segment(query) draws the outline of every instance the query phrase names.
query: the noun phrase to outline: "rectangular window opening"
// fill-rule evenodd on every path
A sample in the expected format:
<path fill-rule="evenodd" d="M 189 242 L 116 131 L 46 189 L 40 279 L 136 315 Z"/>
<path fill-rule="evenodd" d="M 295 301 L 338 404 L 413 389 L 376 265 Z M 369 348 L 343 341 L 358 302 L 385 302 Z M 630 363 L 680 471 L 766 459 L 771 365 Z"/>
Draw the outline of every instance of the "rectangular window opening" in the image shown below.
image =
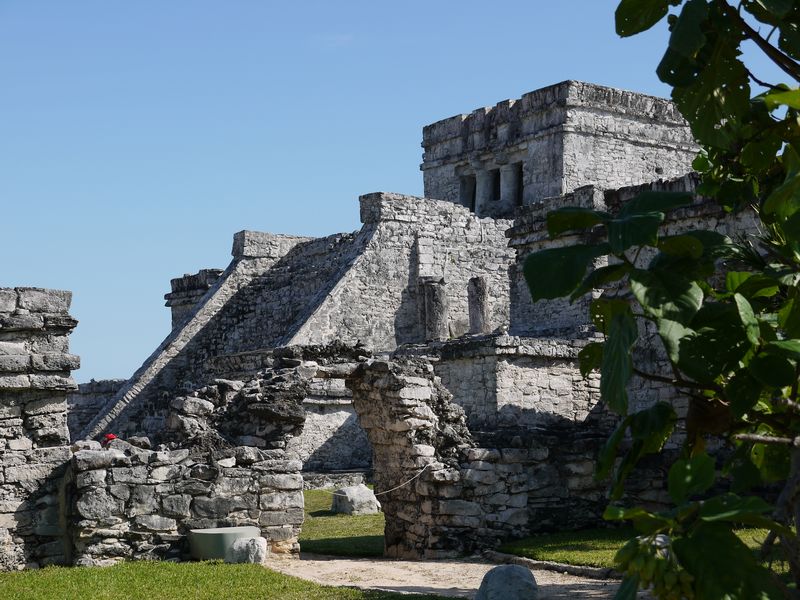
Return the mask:
<path fill-rule="evenodd" d="M 491 179 L 492 190 L 491 201 L 495 202 L 499 202 L 501 199 L 501 178 L 499 169 L 494 169 L 489 171 L 489 175 Z"/>
<path fill-rule="evenodd" d="M 515 196 L 514 200 L 515 206 L 519 207 L 523 205 L 524 194 L 523 173 L 523 162 L 514 163 L 514 172 L 515 184 L 514 186 Z"/>

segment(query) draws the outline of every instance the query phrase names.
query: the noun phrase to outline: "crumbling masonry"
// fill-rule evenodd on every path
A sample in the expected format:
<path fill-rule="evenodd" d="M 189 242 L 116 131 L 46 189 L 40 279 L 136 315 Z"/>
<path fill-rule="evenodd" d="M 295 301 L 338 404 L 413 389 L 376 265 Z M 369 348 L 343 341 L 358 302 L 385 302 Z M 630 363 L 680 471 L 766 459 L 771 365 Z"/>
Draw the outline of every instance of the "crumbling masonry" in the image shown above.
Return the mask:
<path fill-rule="evenodd" d="M 68 373 L 79 364 L 67 351 L 66 336 L 75 323 L 67 314 L 69 293 L 26 289 L 0 291 L 0 568 L 58 564 L 106 564 L 127 558 L 186 558 L 186 532 L 193 527 L 257 525 L 276 553 L 296 554 L 304 483 L 359 478 L 372 467 L 376 491 L 394 490 L 381 497 L 386 517 L 386 552 L 389 556 L 438 558 L 470 552 L 528 532 L 595 524 L 606 503 L 605 484 L 593 480 L 594 459 L 614 420 L 599 404 L 598 378 L 580 376 L 576 353 L 596 335 L 585 311 L 594 291 L 571 305 L 561 301 L 532 302 L 522 277 L 522 262 L 530 252 L 579 239 L 548 240 L 545 213 L 559 206 L 582 205 L 613 211 L 643 188 L 694 191 L 696 181 L 688 172 L 696 149 L 686 126 L 670 101 L 569 80 L 499 104 L 428 125 L 423 132 L 425 198 L 378 192 L 360 197 L 361 230 L 316 239 L 247 231 L 234 235 L 231 264 L 175 279 L 165 299 L 172 312 L 172 331 L 129 380 L 74 385 Z M 728 233 L 746 231 L 753 223 L 729 219 L 698 197 L 694 207 L 670 214 L 669 229 L 709 227 Z M 663 497 L 661 465 L 646 464 L 627 492 L 631 499 L 657 504 Z M 670 397 L 672 390 L 635 380 L 630 389 L 635 407 Z M 658 371 L 663 357 L 645 345 L 636 357 Z M 96 440 L 108 432 L 120 437 L 102 450 Z"/>

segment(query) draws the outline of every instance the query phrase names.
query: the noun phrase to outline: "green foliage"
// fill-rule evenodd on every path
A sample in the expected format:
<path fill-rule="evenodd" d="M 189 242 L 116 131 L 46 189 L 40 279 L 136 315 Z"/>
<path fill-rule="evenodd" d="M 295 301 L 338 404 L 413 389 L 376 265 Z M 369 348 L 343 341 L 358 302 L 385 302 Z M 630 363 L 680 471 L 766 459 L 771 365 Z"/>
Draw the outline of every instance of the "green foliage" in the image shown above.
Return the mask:
<path fill-rule="evenodd" d="M 755 524 L 772 530 L 789 560 L 795 581 L 800 582 L 800 560 L 794 519 L 800 497 L 800 322 L 800 89 L 800 0 L 742 0 L 737 6 L 725 0 L 620 0 L 615 16 L 618 35 L 629 36 L 645 31 L 666 18 L 671 33 L 657 73 L 672 89 L 672 97 L 702 148 L 693 165 L 703 175 L 699 193 L 729 214 L 749 210 L 759 221 L 760 238 L 733 240 L 719 232 L 698 230 L 665 235 L 662 228 L 667 212 L 693 204 L 690 194 L 646 192 L 625 204 L 616 214 L 585 208 L 564 208 L 547 215 L 550 237 L 565 235 L 596 242 L 533 253 L 525 262 L 525 272 L 534 300 L 568 298 L 573 301 L 594 290 L 589 315 L 604 341 L 590 343 L 579 354 L 581 373 L 601 372 L 601 400 L 622 419 L 598 457 L 598 477 L 612 477 L 612 499 L 621 498 L 626 478 L 644 455 L 659 452 L 675 427 L 675 410 L 663 402 L 630 415 L 627 388 L 635 375 L 675 387 L 675 394 L 688 398 L 690 408 L 686 418 L 686 445 L 668 473 L 667 489 L 675 507 L 660 514 L 637 508 L 608 508 L 606 518 L 630 520 L 643 535 L 631 541 L 617 561 L 629 573 L 617 597 L 634 597 L 637 589 L 650 587 L 657 598 L 739 599 L 773 597 L 780 593 L 772 575 L 732 533 L 734 524 Z M 670 367 L 651 373 L 636 366 L 632 351 L 643 332 L 660 340 Z M 788 76 L 791 85 L 764 82 L 741 61 L 743 44 L 753 45 Z M 779 506 L 771 507 L 757 497 L 736 495 L 766 482 L 783 482 L 786 487 Z M 725 435 L 734 451 L 727 463 L 718 465 L 704 451 L 706 434 Z M 709 495 L 722 484 L 732 491 L 721 495 Z"/>

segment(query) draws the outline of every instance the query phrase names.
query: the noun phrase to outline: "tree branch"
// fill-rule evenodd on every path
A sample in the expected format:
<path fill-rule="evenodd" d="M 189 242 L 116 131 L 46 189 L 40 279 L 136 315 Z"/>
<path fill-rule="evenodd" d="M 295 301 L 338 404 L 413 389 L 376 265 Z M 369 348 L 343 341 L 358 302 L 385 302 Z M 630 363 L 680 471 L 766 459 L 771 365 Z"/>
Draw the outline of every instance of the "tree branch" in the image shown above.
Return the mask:
<path fill-rule="evenodd" d="M 674 378 L 648 373 L 633 366 L 633 373 L 645 379 L 665 383 L 675 387 L 680 387 L 692 389 L 705 390 L 713 389 L 719 391 L 719 389 L 688 381 L 678 377 Z"/>
<path fill-rule="evenodd" d="M 790 57 L 772 45 L 759 35 L 759 33 L 749 25 L 733 7 L 729 5 L 726 0 L 717 0 L 717 4 L 725 14 L 726 16 L 735 21 L 737 26 L 741 28 L 747 38 L 754 42 L 767 56 L 772 61 L 785 72 L 797 81 L 800 81 L 800 65 Z"/>
<path fill-rule="evenodd" d="M 793 438 L 783 437 L 779 437 L 757 434 L 747 434 L 743 433 L 741 434 L 736 434 L 733 436 L 735 440 L 774 445 L 783 445 L 800 446 L 800 436 Z"/>

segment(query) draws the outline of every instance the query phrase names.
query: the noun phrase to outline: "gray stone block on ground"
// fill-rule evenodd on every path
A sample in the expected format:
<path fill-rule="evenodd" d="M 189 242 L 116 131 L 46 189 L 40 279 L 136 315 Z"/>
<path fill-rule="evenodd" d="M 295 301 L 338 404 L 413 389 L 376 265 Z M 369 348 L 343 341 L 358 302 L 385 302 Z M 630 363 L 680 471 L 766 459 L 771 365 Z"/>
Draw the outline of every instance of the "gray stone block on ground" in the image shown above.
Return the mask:
<path fill-rule="evenodd" d="M 225 563 L 241 563 L 264 564 L 269 553 L 269 547 L 267 541 L 264 537 L 256 537 L 252 538 L 242 538 L 234 540 L 225 553 Z"/>
<path fill-rule="evenodd" d="M 380 512 L 381 506 L 376 497 L 373 491 L 363 484 L 342 488 L 334 492 L 331 511 L 335 513 L 358 515 L 374 514 Z"/>
<path fill-rule="evenodd" d="M 483 579 L 476 596 L 474 600 L 538 600 L 538 586 L 532 573 L 529 569 L 519 565 L 500 565 L 487 572 Z"/>

